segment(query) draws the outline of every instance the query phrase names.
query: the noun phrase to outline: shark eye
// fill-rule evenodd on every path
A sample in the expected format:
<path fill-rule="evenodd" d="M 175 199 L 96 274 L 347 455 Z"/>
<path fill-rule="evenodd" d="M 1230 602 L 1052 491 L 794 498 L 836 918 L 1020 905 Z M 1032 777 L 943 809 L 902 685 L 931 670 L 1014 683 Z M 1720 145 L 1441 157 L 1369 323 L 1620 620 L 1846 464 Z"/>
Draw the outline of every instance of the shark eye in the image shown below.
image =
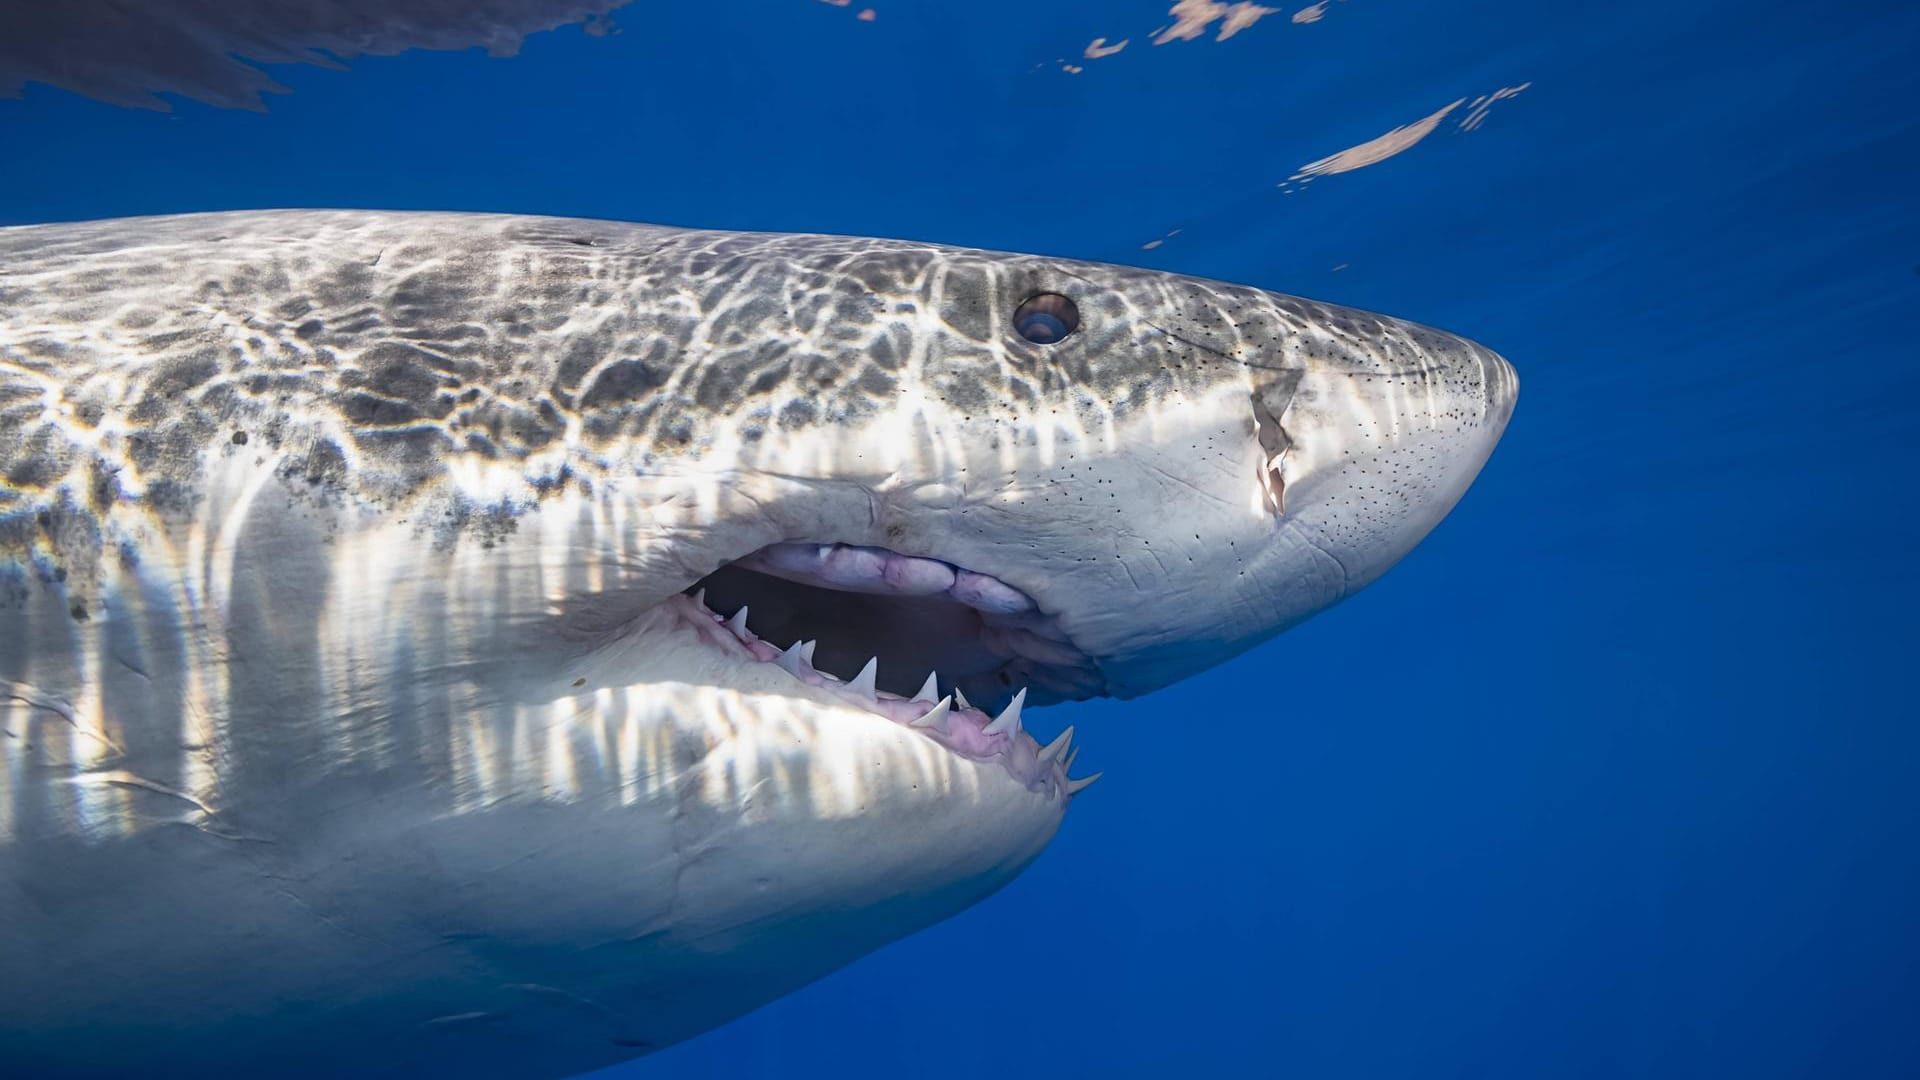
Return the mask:
<path fill-rule="evenodd" d="M 1056 343 L 1072 333 L 1078 327 L 1079 317 L 1077 308 L 1070 298 L 1056 293 L 1039 293 L 1028 299 L 1016 309 L 1013 319 L 1015 330 L 1027 341 L 1044 345 Z"/>

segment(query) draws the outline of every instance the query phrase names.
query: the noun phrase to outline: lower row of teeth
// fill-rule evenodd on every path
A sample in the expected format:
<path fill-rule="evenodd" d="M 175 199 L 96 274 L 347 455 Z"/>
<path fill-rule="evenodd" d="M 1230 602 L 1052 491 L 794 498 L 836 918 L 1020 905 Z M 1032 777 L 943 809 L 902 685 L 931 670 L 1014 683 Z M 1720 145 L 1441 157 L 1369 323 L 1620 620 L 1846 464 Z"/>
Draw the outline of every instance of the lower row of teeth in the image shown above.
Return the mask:
<path fill-rule="evenodd" d="M 995 718 L 972 706 L 956 686 L 953 695 L 939 696 L 937 674 L 930 673 L 920 690 L 910 699 L 877 688 L 878 660 L 873 657 L 850 682 L 814 668 L 811 661 L 818 641 L 799 641 L 782 650 L 752 634 L 747 627 L 748 607 L 743 606 L 729 618 L 707 609 L 703 589 L 691 598 L 698 612 L 761 661 L 772 662 L 805 684 L 833 690 L 864 708 L 925 733 L 965 756 L 984 758 L 1002 754 L 1021 759 L 1037 771 L 1048 772 L 1057 761 L 1067 794 L 1074 795 L 1101 777 L 1099 772 L 1077 780 L 1065 776 L 1080 751 L 1070 745 L 1074 729 L 1070 726 L 1044 747 L 1023 730 L 1021 718 L 1026 692 L 1023 687 Z"/>

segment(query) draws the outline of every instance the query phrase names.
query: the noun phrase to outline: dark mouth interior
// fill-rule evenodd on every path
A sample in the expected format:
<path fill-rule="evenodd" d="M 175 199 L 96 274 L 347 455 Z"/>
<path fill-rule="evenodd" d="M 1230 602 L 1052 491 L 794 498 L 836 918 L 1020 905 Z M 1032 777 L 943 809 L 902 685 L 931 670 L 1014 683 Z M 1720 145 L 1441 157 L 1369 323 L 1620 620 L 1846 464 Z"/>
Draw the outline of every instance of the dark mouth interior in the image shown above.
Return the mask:
<path fill-rule="evenodd" d="M 816 553 L 856 553 L 875 565 L 889 558 L 924 566 L 932 560 L 910 559 L 877 549 L 827 545 L 782 544 L 719 569 L 697 583 L 711 609 L 725 614 L 749 607 L 748 629 L 777 648 L 817 639 L 813 665 L 844 680 L 852 679 L 871 657 L 878 660 L 877 687 L 905 697 L 914 694 L 934 671 L 942 694 L 957 689 L 977 706 L 998 708 L 1024 687 L 1033 703 L 1089 697 L 1100 693 L 1104 685 L 1092 661 L 1076 649 L 1050 616 L 1036 609 L 1008 612 L 1004 595 L 1025 596 L 990 578 L 1004 593 L 1000 604 L 979 600 L 962 589 L 930 594 L 894 589 L 878 579 L 849 583 L 813 569 Z M 769 558 L 769 553 L 795 553 L 800 557 Z M 959 569 L 964 579 L 986 577 Z"/>

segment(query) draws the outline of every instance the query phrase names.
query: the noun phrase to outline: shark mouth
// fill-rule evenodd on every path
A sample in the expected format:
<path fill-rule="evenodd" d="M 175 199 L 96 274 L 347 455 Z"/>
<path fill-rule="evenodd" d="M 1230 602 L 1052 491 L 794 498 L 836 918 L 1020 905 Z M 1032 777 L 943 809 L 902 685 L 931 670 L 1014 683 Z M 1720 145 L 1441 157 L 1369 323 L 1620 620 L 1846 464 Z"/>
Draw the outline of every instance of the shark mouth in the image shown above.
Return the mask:
<path fill-rule="evenodd" d="M 1035 704 L 1094 696 L 1105 687 L 1097 666 L 1027 594 L 999 579 L 934 559 L 845 544 L 778 543 L 718 569 L 672 601 L 708 643 L 741 657 L 778 666 L 800 683 L 830 692 L 844 702 L 914 729 L 955 753 L 974 760 L 998 760 L 1022 782 L 1054 785 L 1071 796 L 1098 776 L 1069 781 L 1071 728 L 1044 747 L 1024 731 L 1020 715 L 1030 696 Z M 969 701 L 969 693 L 997 710 L 991 713 Z"/>

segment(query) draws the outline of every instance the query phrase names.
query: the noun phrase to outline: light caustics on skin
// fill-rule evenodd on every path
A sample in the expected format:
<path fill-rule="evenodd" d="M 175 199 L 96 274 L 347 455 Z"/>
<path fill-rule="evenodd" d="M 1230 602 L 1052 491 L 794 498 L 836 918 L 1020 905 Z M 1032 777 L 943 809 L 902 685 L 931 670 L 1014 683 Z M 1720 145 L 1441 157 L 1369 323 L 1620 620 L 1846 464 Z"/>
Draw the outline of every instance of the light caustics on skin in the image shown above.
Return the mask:
<path fill-rule="evenodd" d="M 1070 732 L 1030 733 L 1047 703 L 1148 693 L 1250 648 L 1381 576 L 1457 502 L 1500 436 L 1518 390 L 1509 365 L 1477 344 L 1398 320 L 1228 284 L 1084 262 L 861 238 L 723 233 L 504 215 L 247 212 L 0 230 L 0 824 L 0 1070 L 42 1076 L 139 1068 L 240 1074 L 289 1061 L 361 1076 L 479 1068 L 540 1078 L 590 1069 L 692 1036 L 990 895 L 1040 854 L 1082 786 Z"/>
<path fill-rule="evenodd" d="M 66 468 L 37 486 L 52 500 L 29 536 L 13 535 L 15 593 L 24 593 L 27 574 L 61 582 L 71 602 L 25 630 L 36 643 L 71 637 L 80 671 L 44 675 L 28 660 L 2 685 L 13 744 L 0 744 L 0 844 L 17 839 L 14 823 L 103 838 L 176 823 L 218 831 L 217 812 L 229 801 L 219 782 L 222 762 L 237 754 L 223 646 L 205 640 L 239 632 L 226 622 L 243 584 L 241 534 L 260 510 L 254 500 L 290 474 L 308 484 L 379 473 L 383 441 L 429 430 L 451 437 L 462 425 L 420 423 L 419 416 L 378 418 L 357 429 L 350 415 L 309 414 L 314 448 L 290 460 L 285 449 L 261 450 L 241 425 L 218 445 L 206 479 L 208 514 L 172 523 L 162 510 L 173 476 L 150 479 L 137 460 L 114 459 L 143 437 L 130 387 L 104 368 L 63 384 L 47 364 L 0 362 L 0 381 L 40 433 L 14 450 L 12 475 Z M 702 532 L 727 516 L 726 476 L 700 471 L 666 479 L 674 494 L 644 509 L 625 497 L 566 488 L 569 471 L 581 471 L 578 442 L 534 451 L 511 463 L 473 455 L 447 461 L 432 508 L 354 531 L 328 529 L 325 601 L 315 613 L 314 679 L 328 698 L 322 711 L 331 717 L 366 714 L 374 692 L 362 680 L 396 659 L 385 653 L 396 641 L 422 647 L 418 613 L 433 610 L 450 633 L 475 632 L 513 614 L 567 604 L 569 579 L 584 574 L 591 593 L 605 593 L 630 570 L 616 556 L 581 561 L 581 552 L 628 533 Z M 473 686 L 408 687 L 409 706 L 453 719 L 442 747 L 399 742 L 376 724 L 343 723 L 322 730 L 325 759 L 387 769 L 423 752 L 445 755 L 452 813 L 482 810 L 517 791 L 568 801 L 611 790 L 629 801 L 660 795 L 673 778 L 668 746 L 642 729 L 676 695 L 707 695 L 705 707 L 666 709 L 682 720 L 757 714 L 786 707 L 680 681 L 707 666 L 745 660 L 769 664 L 836 701 L 912 728 L 917 736 L 1069 795 L 1088 781 L 1068 782 L 1058 754 L 1043 750 L 1019 725 L 1020 707 L 1001 706 L 996 717 L 970 704 L 957 683 L 945 698 L 923 701 L 936 685 L 932 654 L 921 689 L 910 698 L 811 665 L 819 640 L 777 650 L 748 629 L 743 606 L 727 621 L 684 596 L 668 597 L 660 611 L 677 617 L 624 632 L 706 645 L 700 667 L 672 669 L 678 689 L 648 689 L 647 709 L 635 707 L 639 684 L 603 685 L 586 678 L 549 698 L 491 710 Z M 911 620 L 942 601 L 965 625 L 937 624 L 963 648 L 944 670 L 950 675 L 1003 674 L 1009 666 L 1042 680 L 1049 700 L 1102 693 L 1105 681 L 1028 596 L 990 576 L 876 547 L 773 543 L 732 562 L 715 591 L 769 596 L 756 626 L 791 622 L 794 598 L 742 582 L 743 571 L 844 593 L 912 598 Z M 177 755 L 138 776 L 110 765 L 127 761 L 124 704 L 104 700 L 105 664 L 150 683 L 151 667 L 141 657 L 176 653 L 182 737 Z M 915 442 L 932 429 L 926 413 L 909 408 L 863 434 L 860 456 L 889 471 L 941 475 L 974 458 L 950 439 Z M 843 789 L 850 773 L 809 727 L 803 785 L 790 770 L 762 775 L 736 763 L 724 792 L 707 786 L 716 806 L 732 805 L 752 793 L 832 792 L 846 806 L 870 799 L 871 792 Z M 420 518 L 458 515 L 485 538 L 478 545 L 454 545 L 433 559 L 443 565 L 423 579 Z M 793 438 L 788 468 L 830 474 L 853 440 Z M 502 578 L 492 529 L 539 528 L 532 563 Z M 126 348 L 124 338 L 57 330 L 63 346 L 102 351 Z M 477 640 L 442 642 L 427 657 L 429 669 L 487 647 Z M 54 762 L 72 770 L 67 787 L 35 786 L 24 775 Z M 102 456 L 35 457 L 52 439 L 98 448 Z M 124 567 L 98 561 L 107 505 Z M 747 448 L 732 433 L 715 433 L 712 458 L 730 463 Z M 136 303 L 116 313 L 122 327 L 149 328 L 158 312 Z M 238 344 L 239 376 L 266 358 L 257 339 Z M 141 637 L 119 654 L 104 634 L 110 619 Z M 743 736 L 702 722 L 698 740 L 722 746 Z M 176 609 L 206 623 L 195 634 L 168 623 Z M 622 377 L 619 358 L 589 370 L 584 379 Z M 4 327 L 26 338 L 55 331 L 24 322 Z M 999 468 L 1012 469 L 1019 450 L 1010 442 L 1000 446 Z M 16 488 L 0 492 L 17 509 L 33 494 Z M 621 678 L 668 667 L 656 657 Z M 38 681 L 68 688 L 64 697 L 44 695 Z M 955 783 L 953 774 L 927 773 L 934 787 Z M 721 687 L 743 681 L 734 672 L 707 681 Z M 991 682 L 976 690 L 987 701 L 1000 693 Z M 91 492 L 94 506 L 73 501 L 73 492 Z"/>

